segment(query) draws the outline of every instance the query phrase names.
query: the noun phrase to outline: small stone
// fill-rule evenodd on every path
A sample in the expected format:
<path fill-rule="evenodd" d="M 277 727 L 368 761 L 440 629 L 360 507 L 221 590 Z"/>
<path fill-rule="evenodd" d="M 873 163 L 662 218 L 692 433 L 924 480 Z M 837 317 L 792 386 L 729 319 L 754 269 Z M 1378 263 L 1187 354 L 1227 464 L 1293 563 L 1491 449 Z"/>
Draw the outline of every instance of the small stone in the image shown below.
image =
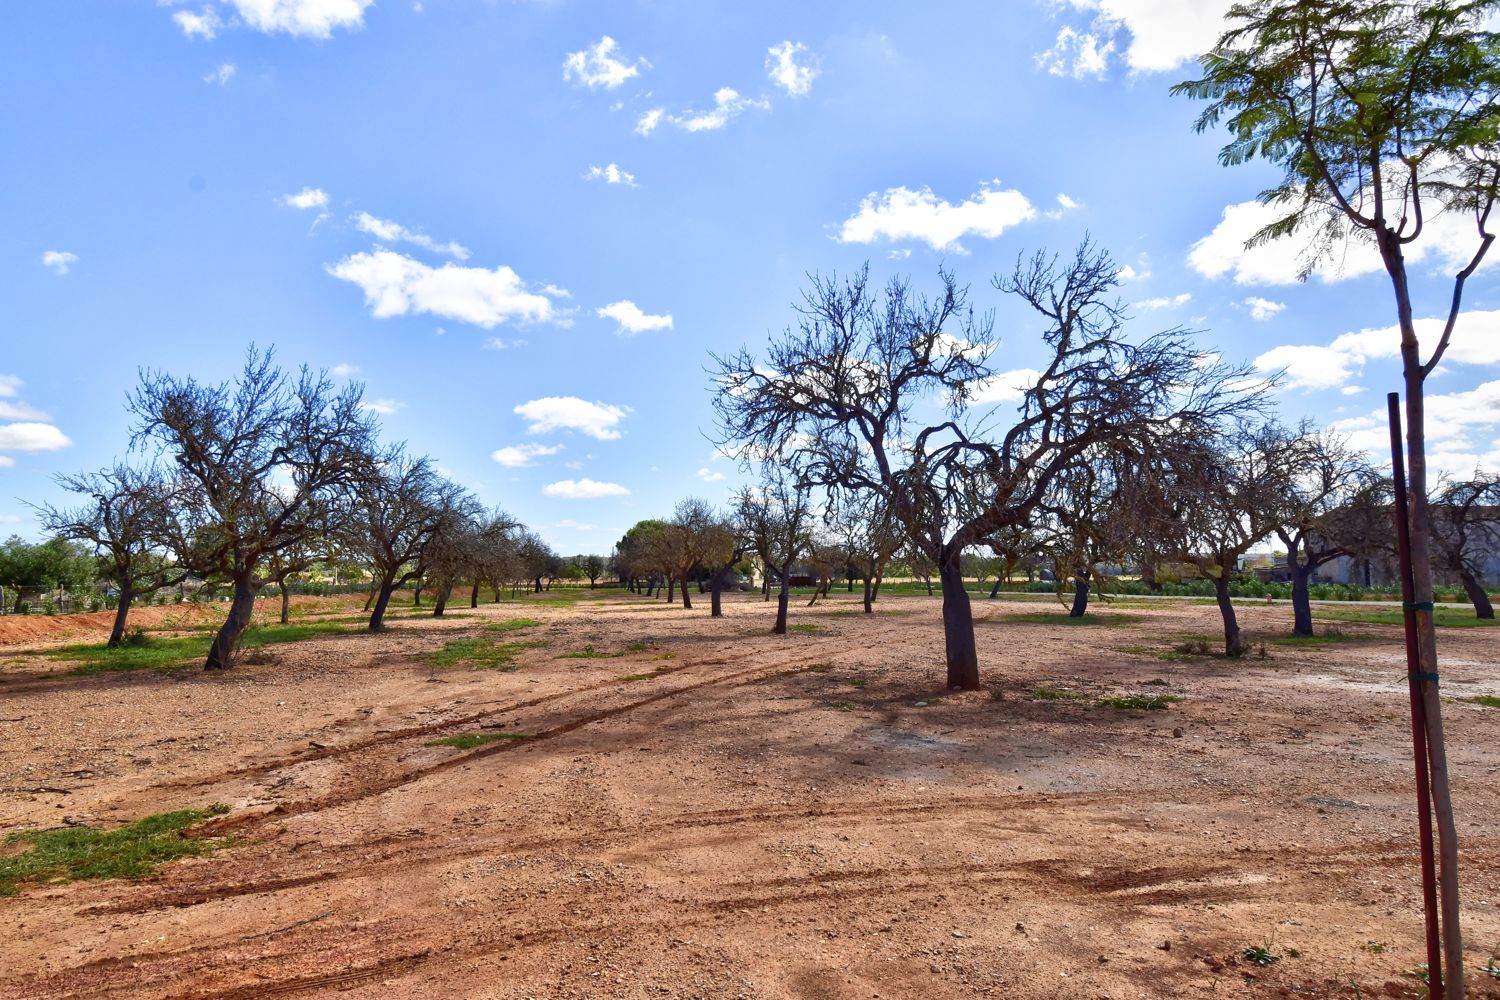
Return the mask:
<path fill-rule="evenodd" d="M 1156 946 L 1157 950 L 1170 951 L 1172 947 L 1170 940 L 1164 940 L 1162 943 Z"/>
<path fill-rule="evenodd" d="M 1172 736 L 1175 738 L 1182 738 L 1184 734 L 1184 730 L 1180 727 L 1175 727 L 1172 731 Z"/>

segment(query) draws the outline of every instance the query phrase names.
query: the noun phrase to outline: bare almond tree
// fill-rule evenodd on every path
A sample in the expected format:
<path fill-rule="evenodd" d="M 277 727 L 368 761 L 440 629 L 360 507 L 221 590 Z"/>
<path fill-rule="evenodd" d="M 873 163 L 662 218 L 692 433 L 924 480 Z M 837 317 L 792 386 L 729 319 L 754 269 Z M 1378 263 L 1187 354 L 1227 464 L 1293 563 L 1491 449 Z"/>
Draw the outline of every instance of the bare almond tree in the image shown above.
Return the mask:
<path fill-rule="evenodd" d="M 393 593 L 401 586 L 427 572 L 426 558 L 438 533 L 448 524 L 452 513 L 462 500 L 462 490 L 439 475 L 426 457 L 409 456 L 402 447 L 389 448 L 353 488 L 352 513 L 346 524 L 345 545 L 349 551 L 358 552 L 374 577 L 376 596 L 367 627 L 373 632 L 383 628 L 383 619 Z"/>
<path fill-rule="evenodd" d="M 812 276 L 794 327 L 771 341 L 763 365 L 747 350 L 715 360 L 720 391 L 715 400 L 724 442 L 778 456 L 794 454 L 809 482 L 829 488 L 872 491 L 884 495 L 914 546 L 936 565 L 942 588 L 948 687 L 978 689 L 979 667 L 970 603 L 962 581 L 962 554 L 1005 526 L 1027 522 L 1056 477 L 1090 451 L 1105 447 L 1149 448 L 1150 439 L 1213 418 L 1236 401 L 1228 383 L 1242 374 L 1195 349 L 1183 331 L 1168 331 L 1135 343 L 1124 338 L 1122 309 L 1113 297 L 1118 269 L 1109 255 L 1086 239 L 1069 261 L 1038 253 L 995 286 L 1030 305 L 1048 324 L 1042 339 L 1052 355 L 1043 370 L 1027 380 L 1015 419 L 1003 420 L 997 407 L 977 403 L 999 376 L 991 362 L 997 346 L 991 317 L 974 315 L 952 274 L 941 270 L 938 294 L 927 298 L 895 279 L 880 293 L 870 287 L 867 268 L 848 280 Z"/>
<path fill-rule="evenodd" d="M 158 445 L 175 468 L 174 510 L 182 525 L 183 549 L 175 554 L 180 565 L 198 575 L 226 580 L 232 588 L 231 610 L 209 649 L 205 670 L 229 668 L 239 639 L 251 619 L 256 592 L 265 584 L 265 567 L 274 556 L 302 545 L 324 528 L 340 498 L 367 470 L 376 430 L 360 406 L 362 387 L 353 384 L 338 392 L 326 375 L 305 368 L 293 379 L 274 364 L 274 351 L 250 348 L 240 375 L 231 382 L 209 385 L 159 372 L 145 372 L 129 403 L 138 420 L 133 443 Z"/>
<path fill-rule="evenodd" d="M 1291 577 L 1295 636 L 1314 635 L 1309 583 L 1319 567 L 1341 557 L 1354 555 L 1356 551 L 1344 537 L 1351 525 L 1352 508 L 1366 496 L 1378 476 L 1361 455 L 1336 436 L 1315 431 L 1305 422 L 1296 432 L 1301 438 L 1301 466 L 1283 485 L 1275 534 L 1287 549 L 1287 564 Z M 1389 508 L 1385 509 L 1380 519 L 1389 537 Z"/>
<path fill-rule="evenodd" d="M 795 563 L 807 552 L 808 532 L 812 520 L 811 491 L 797 474 L 781 463 L 766 463 L 762 468 L 761 483 L 756 487 L 744 487 L 735 495 L 732 504 L 740 533 L 750 542 L 758 556 L 768 580 L 773 576 L 779 578 L 776 618 L 772 634 L 785 634 L 787 630 L 791 572 Z"/>
<path fill-rule="evenodd" d="M 1474 607 L 1478 618 L 1492 621 L 1496 615 L 1483 582 L 1486 565 L 1500 555 L 1500 476 L 1477 473 L 1473 479 L 1443 482 L 1431 505 L 1433 529 L 1433 556 L 1436 569 L 1457 578 Z"/>
<path fill-rule="evenodd" d="M 172 485 L 155 465 L 139 468 L 117 463 L 113 468 L 75 476 L 58 476 L 56 482 L 66 490 L 86 499 L 80 506 L 60 510 L 50 504 L 36 508 L 40 525 L 51 534 L 92 545 L 102 574 L 115 588 L 118 602 L 108 644 L 116 647 L 122 641 L 133 600 L 182 583 L 189 572 L 171 558 L 178 526 L 172 515 Z"/>

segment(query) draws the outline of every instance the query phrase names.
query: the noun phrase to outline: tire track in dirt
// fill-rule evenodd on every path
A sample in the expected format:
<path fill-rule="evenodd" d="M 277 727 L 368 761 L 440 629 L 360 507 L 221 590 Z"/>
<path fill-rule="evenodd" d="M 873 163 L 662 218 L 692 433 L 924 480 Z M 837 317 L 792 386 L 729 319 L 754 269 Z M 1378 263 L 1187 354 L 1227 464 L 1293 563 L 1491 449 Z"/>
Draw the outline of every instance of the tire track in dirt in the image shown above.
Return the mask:
<path fill-rule="evenodd" d="M 346 989 L 359 984 L 400 975 L 432 961 L 456 962 L 583 937 L 658 934 L 696 928 L 752 910 L 771 911 L 806 905 L 835 906 L 855 900 L 901 898 L 914 902 L 961 890 L 978 890 L 1006 885 L 1044 888 L 1049 893 L 1106 902 L 1125 909 L 1193 902 L 1223 903 L 1256 899 L 1272 889 L 1271 880 L 1244 880 L 1242 864 L 1186 859 L 1176 865 L 1141 868 L 1105 866 L 1078 858 L 1046 858 L 989 864 L 954 864 L 848 870 L 724 883 L 716 898 L 691 901 L 669 900 L 670 917 L 640 915 L 653 909 L 632 901 L 614 902 L 615 911 L 546 927 L 504 927 L 438 948 L 428 945 L 355 968 L 168 995 L 171 1000 L 238 1000 Z M 174 979 L 186 970 L 165 967 L 132 977 L 121 959 L 105 959 L 94 965 L 80 966 L 51 978 L 68 993 L 103 997 L 133 992 Z M 320 947 L 296 949 L 279 948 L 255 957 L 236 959 L 235 970 L 259 977 L 255 964 L 282 965 L 293 959 L 317 965 L 322 955 L 341 955 L 352 936 L 384 952 L 411 933 L 381 938 L 378 928 L 367 926 L 330 932 Z M 136 967 L 158 960 L 179 966 L 198 956 L 220 954 L 226 945 L 220 941 L 171 952 L 132 955 Z M 67 978 L 92 975 L 114 980 L 91 989 L 68 984 Z M 1263 860 L 1274 863 L 1281 855 L 1267 849 Z M 47 989 L 47 982 L 32 980 L 30 985 Z M 1378 849 L 1365 861 L 1382 859 Z M 26 994 L 41 997 L 58 993 Z"/>
<path fill-rule="evenodd" d="M 270 822 L 339 807 L 380 795 L 436 774 L 524 746 L 560 737 L 593 723 L 608 720 L 659 702 L 710 687 L 740 687 L 806 672 L 821 660 L 789 667 L 749 669 L 665 690 L 618 706 L 596 710 L 519 740 L 499 742 L 449 757 L 427 766 L 349 788 L 342 792 L 298 802 L 280 804 L 272 809 L 214 821 L 196 828 L 193 835 L 207 837 L 251 831 Z M 358 867 L 241 885 L 203 892 L 183 902 L 167 902 L 90 908 L 87 912 L 141 912 L 166 906 L 192 906 L 217 899 L 278 891 L 335 879 L 354 878 L 374 869 L 369 866 Z M 420 728 L 410 736 L 369 741 L 363 749 L 377 749 L 470 723 L 454 720 Z M 468 848 L 443 855 L 422 854 L 434 862 L 488 853 L 494 848 Z M 621 686 L 629 682 L 618 679 L 558 694 L 559 698 L 604 687 Z M 720 665 L 726 661 L 707 661 L 681 667 Z M 509 709 L 498 709 L 478 717 L 508 714 Z M 558 839 L 554 837 L 536 843 L 556 844 Z"/>

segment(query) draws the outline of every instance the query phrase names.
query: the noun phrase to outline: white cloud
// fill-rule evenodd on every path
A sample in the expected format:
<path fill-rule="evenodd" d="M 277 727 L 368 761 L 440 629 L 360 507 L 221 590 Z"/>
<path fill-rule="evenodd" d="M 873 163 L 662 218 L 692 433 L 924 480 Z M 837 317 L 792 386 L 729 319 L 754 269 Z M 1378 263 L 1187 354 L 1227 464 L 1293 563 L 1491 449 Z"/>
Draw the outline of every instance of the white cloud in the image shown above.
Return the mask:
<path fill-rule="evenodd" d="M 664 116 L 664 108 L 654 108 L 644 113 L 639 119 L 635 128 L 635 132 L 640 135 L 649 135 L 658 127 Z"/>
<path fill-rule="evenodd" d="M 361 370 L 359 366 L 347 363 L 338 363 L 330 369 L 330 373 L 336 377 L 343 378 L 349 378 L 360 373 Z"/>
<path fill-rule="evenodd" d="M 359 285 L 376 319 L 421 312 L 467 322 L 489 329 L 510 320 L 563 322 L 566 318 L 548 297 L 528 290 L 524 282 L 507 265 L 489 269 L 448 264 L 436 268 L 388 249 L 354 254 L 326 268 L 333 277 Z"/>
<path fill-rule="evenodd" d="M 360 402 L 360 409 L 382 415 L 390 415 L 406 407 L 407 403 L 390 399 L 381 398 Z"/>
<path fill-rule="evenodd" d="M 1394 324 L 1383 328 L 1370 328 L 1341 334 L 1327 345 L 1281 345 L 1261 354 L 1252 362 L 1258 371 L 1269 372 L 1285 368 L 1287 377 L 1286 389 L 1334 389 L 1360 374 L 1367 359 L 1391 359 L 1399 357 L 1400 337 L 1399 327 Z M 1462 312 L 1457 323 L 1443 361 L 1465 365 L 1493 365 L 1500 361 L 1494 345 L 1500 342 L 1500 310 Z M 1444 325 L 1444 320 L 1429 317 L 1415 320 L 1414 325 L 1424 351 L 1430 352 L 1436 345 Z"/>
<path fill-rule="evenodd" d="M 0 396 L 7 397 L 13 397 L 18 395 L 20 387 L 23 383 L 19 377 L 11 375 L 0 375 Z"/>
<path fill-rule="evenodd" d="M 628 62 L 619 58 L 617 42 L 607 34 L 597 42 L 583 50 L 568 54 L 563 65 L 563 75 L 565 80 L 575 79 L 590 89 L 615 89 L 638 74 L 642 68 L 649 68 L 650 64 L 643 58 Z"/>
<path fill-rule="evenodd" d="M 203 77 L 203 82 L 224 86 L 233 78 L 237 71 L 234 63 L 228 62 L 222 64 L 215 70 Z"/>
<path fill-rule="evenodd" d="M 64 275 L 68 273 L 72 264 L 77 262 L 79 258 L 76 254 L 65 251 L 48 250 L 43 253 L 40 259 L 43 266 L 50 268 L 58 275 Z"/>
<path fill-rule="evenodd" d="M 20 523 L 22 519 L 18 515 L 4 514 L 0 514 L 0 523 L 11 524 Z M 0 466 L 7 464 L 0 460 Z"/>
<path fill-rule="evenodd" d="M 196 14 L 186 10 L 173 12 L 173 20 L 188 38 L 201 38 L 209 41 L 216 36 L 220 23 L 215 8 L 206 5 Z"/>
<path fill-rule="evenodd" d="M 0 425 L 0 452 L 17 451 L 31 452 L 60 450 L 72 446 L 72 441 L 56 427 L 50 424 L 38 422 L 23 422 Z"/>
<path fill-rule="evenodd" d="M 1156 297 L 1134 303 L 1136 309 L 1144 311 L 1151 311 L 1179 307 L 1190 301 L 1192 297 L 1190 293 L 1183 293 L 1170 297 Z"/>
<path fill-rule="evenodd" d="M 988 239 L 998 237 L 1007 229 L 1036 217 L 1037 213 L 1030 201 L 1018 191 L 1000 189 L 996 180 L 982 185 L 977 193 L 959 204 L 940 199 L 927 186 L 914 191 L 903 186 L 886 189 L 883 193 L 872 193 L 862 200 L 858 211 L 842 223 L 837 239 L 841 242 L 868 244 L 880 239 L 892 240 L 919 239 L 936 250 L 950 250 L 957 253 L 966 252 L 958 240 L 971 234 Z"/>
<path fill-rule="evenodd" d="M 515 407 L 513 412 L 530 422 L 527 428 L 529 433 L 538 434 L 561 430 L 572 430 L 602 440 L 614 440 L 621 436 L 618 426 L 630 411 L 625 408 L 599 402 L 591 402 L 572 396 L 562 397 L 548 397 L 527 402 Z"/>
<path fill-rule="evenodd" d="M 533 459 L 555 455 L 564 449 L 562 445 L 551 446 L 538 444 L 523 444 L 499 448 L 491 453 L 491 457 L 493 461 L 510 468 L 526 467 L 533 464 Z"/>
<path fill-rule="evenodd" d="M 769 101 L 746 98 L 730 87 L 722 87 L 714 93 L 714 107 L 706 111 L 689 110 L 675 115 L 665 115 L 660 108 L 649 111 L 638 121 L 636 132 L 643 135 L 649 134 L 663 121 L 685 131 L 694 132 L 717 130 L 723 128 L 734 118 L 749 109 L 770 110 Z"/>
<path fill-rule="evenodd" d="M 1042 374 L 1039 370 L 1024 368 L 996 374 L 975 384 L 971 396 L 971 404 L 976 405 L 986 405 L 1007 402 L 1018 402 L 1024 398 L 1026 392 L 1036 385 Z"/>
<path fill-rule="evenodd" d="M 1445 394 L 1429 394 L 1425 396 L 1427 454 L 1430 476 L 1443 475 L 1470 476 L 1478 466 L 1500 472 L 1500 381 L 1488 381 L 1468 391 Z M 1333 422 L 1332 429 L 1346 436 L 1351 446 L 1366 451 L 1379 461 L 1389 455 L 1389 434 L 1386 409 L 1382 406 L 1367 415 Z"/>
<path fill-rule="evenodd" d="M 584 523 L 569 519 L 564 519 L 555 523 L 554 527 L 566 530 L 589 531 L 596 530 L 597 525 L 590 523 Z"/>
<path fill-rule="evenodd" d="M 1064 4 L 1093 15 L 1091 22 L 1082 32 L 1066 26 L 1060 30 L 1052 50 L 1037 56 L 1038 64 L 1056 75 L 1101 76 L 1110 58 L 1123 50 L 1124 61 L 1134 73 L 1171 71 L 1211 48 L 1226 26 L 1225 15 L 1232 0 L 1057 0 L 1058 7 Z M 1121 47 L 1121 34 L 1129 35 L 1129 44 Z"/>
<path fill-rule="evenodd" d="M 1072 210 L 1081 207 L 1081 203 L 1078 202 L 1064 193 L 1060 193 L 1055 197 L 1058 203 L 1064 210 Z"/>
<path fill-rule="evenodd" d="M 706 467 L 698 469 L 695 475 L 700 479 L 706 482 L 714 482 L 723 480 L 727 477 L 724 473 L 712 470 Z"/>
<path fill-rule="evenodd" d="M 301 192 L 281 196 L 277 200 L 279 204 L 301 210 L 326 207 L 328 203 L 328 195 L 322 189 L 306 187 Z"/>
<path fill-rule="evenodd" d="M 1260 321 L 1266 321 L 1283 311 L 1286 307 L 1284 303 L 1278 302 L 1264 298 L 1252 296 L 1243 300 L 1242 305 L 1249 309 L 1253 320 Z"/>
<path fill-rule="evenodd" d="M 564 480 L 548 484 L 542 488 L 543 495 L 567 499 L 588 499 L 630 495 L 630 490 L 619 484 L 607 482 L 599 482 L 586 478 L 576 480 Z"/>
<path fill-rule="evenodd" d="M 793 97 L 804 96 L 810 92 L 812 81 L 820 72 L 817 67 L 806 62 L 798 64 L 797 55 L 808 51 L 805 45 L 788 40 L 769 48 L 765 61 L 765 68 L 771 80 Z"/>
<path fill-rule="evenodd" d="M 1359 386 L 1349 385 L 1350 386 L 1345 386 L 1340 390 L 1341 395 L 1348 396 L 1357 395 L 1365 391 L 1364 387 Z"/>
<path fill-rule="evenodd" d="M 633 301 L 621 300 L 596 310 L 597 316 L 615 320 L 618 324 L 617 332 L 631 335 L 643 332 L 673 328 L 673 319 L 670 314 L 660 315 L 645 314 Z"/>
<path fill-rule="evenodd" d="M 372 235 L 381 242 L 392 243 L 403 241 L 419 246 L 434 252 L 451 256 L 459 260 L 466 260 L 472 255 L 469 250 L 456 242 L 438 243 L 421 231 L 411 229 L 391 220 L 382 219 L 362 211 L 355 217 L 356 228 Z"/>
<path fill-rule="evenodd" d="M 1306 267 L 1312 245 L 1312 232 L 1302 231 L 1246 250 L 1245 244 L 1257 231 L 1286 214 L 1286 208 L 1250 200 L 1226 207 L 1214 229 L 1191 246 L 1187 262 L 1202 276 L 1217 279 L 1229 274 L 1238 285 L 1280 285 L 1296 283 Z M 1409 264 L 1429 259 L 1444 267 L 1464 267 L 1478 244 L 1474 222 L 1461 213 L 1443 212 L 1427 219 L 1422 237 L 1403 249 Z M 1326 283 L 1384 271 L 1377 248 L 1361 233 L 1352 233 L 1310 272 Z M 1486 267 L 1494 265 L 1493 255 L 1486 260 Z"/>
<path fill-rule="evenodd" d="M 0 420 L 37 421 L 50 421 L 50 416 L 44 412 L 23 402 L 11 402 L 0 399 Z"/>
<path fill-rule="evenodd" d="M 602 168 L 593 164 L 585 176 L 587 180 L 602 180 L 606 183 L 612 185 L 621 184 L 633 187 L 637 186 L 634 175 L 622 169 L 613 162 Z"/>
<path fill-rule="evenodd" d="M 498 337 L 491 337 L 486 339 L 482 346 L 488 350 L 504 350 L 524 346 L 529 342 L 525 339 L 517 338 L 508 341 Z"/>
<path fill-rule="evenodd" d="M 8 456 L 0 455 L 0 468 L 11 468 L 15 466 L 15 460 Z"/>
<path fill-rule="evenodd" d="M 898 248 L 888 252 L 887 256 L 889 260 L 899 261 L 909 259 L 912 254 L 911 248 Z"/>
<path fill-rule="evenodd" d="M 363 12 L 372 4 L 374 0 L 228 0 L 246 26 L 266 33 L 284 32 L 293 36 L 323 39 L 330 38 L 334 29 L 363 27 Z"/>
<path fill-rule="evenodd" d="M 1106 74 L 1110 56 L 1116 51 L 1114 38 L 1103 37 L 1091 30 L 1080 32 L 1069 26 L 1064 26 L 1059 31 L 1051 48 L 1034 56 L 1036 64 L 1051 75 L 1079 79 L 1087 77 L 1101 78 Z"/>

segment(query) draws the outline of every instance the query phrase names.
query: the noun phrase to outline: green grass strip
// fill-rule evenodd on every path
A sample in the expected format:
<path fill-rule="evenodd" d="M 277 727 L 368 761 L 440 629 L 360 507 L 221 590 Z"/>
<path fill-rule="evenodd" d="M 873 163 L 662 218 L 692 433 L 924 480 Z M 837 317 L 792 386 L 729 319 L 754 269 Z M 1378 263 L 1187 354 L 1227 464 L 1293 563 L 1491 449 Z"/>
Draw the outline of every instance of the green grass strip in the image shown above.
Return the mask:
<path fill-rule="evenodd" d="M 147 817 L 106 832 L 83 826 L 41 831 L 21 831 L 8 835 L 5 844 L 30 843 L 30 850 L 0 858 L 0 896 L 14 896 L 22 884 L 65 882 L 80 879 L 136 879 L 153 875 L 158 864 L 184 857 L 205 855 L 228 842 L 222 839 L 183 837 L 183 831 L 206 819 L 228 813 L 228 805 L 215 804 L 201 810 L 182 810 Z"/>

